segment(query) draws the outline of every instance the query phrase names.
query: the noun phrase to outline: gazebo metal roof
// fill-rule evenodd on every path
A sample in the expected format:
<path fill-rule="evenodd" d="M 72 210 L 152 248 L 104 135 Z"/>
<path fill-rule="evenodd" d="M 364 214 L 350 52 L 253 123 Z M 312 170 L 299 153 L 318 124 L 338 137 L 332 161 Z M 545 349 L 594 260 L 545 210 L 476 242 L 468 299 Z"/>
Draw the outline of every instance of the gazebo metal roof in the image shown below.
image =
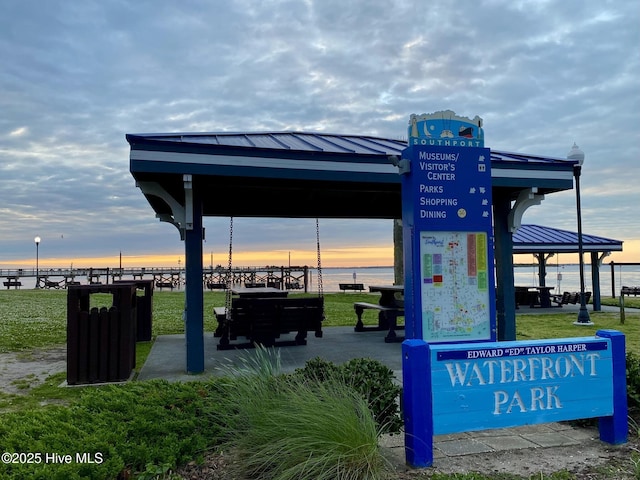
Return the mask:
<path fill-rule="evenodd" d="M 514 253 L 575 253 L 579 251 L 578 246 L 578 234 L 575 232 L 544 226 L 527 224 L 529 225 L 523 225 L 513 234 L 513 245 Z M 623 241 L 583 233 L 583 252 L 601 252 L 622 251 Z"/>
<path fill-rule="evenodd" d="M 162 142 L 173 142 L 185 144 L 195 144 L 258 149 L 283 150 L 303 152 L 341 153 L 363 155 L 399 155 L 403 149 L 407 147 L 407 141 L 403 139 L 393 139 L 363 135 L 353 135 L 292 131 L 281 132 L 229 132 L 195 133 L 162 133 L 128 134 L 127 139 L 144 139 Z M 528 163 L 538 162 L 543 163 L 576 163 L 563 158 L 491 150 L 492 160 L 497 161 L 513 161 Z"/>
<path fill-rule="evenodd" d="M 400 176 L 390 157 L 399 157 L 407 144 L 406 140 L 360 135 L 343 135 L 292 131 L 288 132 L 184 133 L 126 134 L 130 147 L 130 170 L 157 215 L 171 215 L 171 208 L 150 190 L 144 188 L 145 182 L 156 182 L 174 199 L 184 198 L 183 174 L 191 174 L 201 190 L 211 192 L 203 200 L 203 216 L 245 216 L 347 218 L 401 218 Z M 515 200 L 524 189 L 533 188 L 540 195 L 573 188 L 573 166 L 576 162 L 568 159 L 491 150 L 492 186 Z"/>

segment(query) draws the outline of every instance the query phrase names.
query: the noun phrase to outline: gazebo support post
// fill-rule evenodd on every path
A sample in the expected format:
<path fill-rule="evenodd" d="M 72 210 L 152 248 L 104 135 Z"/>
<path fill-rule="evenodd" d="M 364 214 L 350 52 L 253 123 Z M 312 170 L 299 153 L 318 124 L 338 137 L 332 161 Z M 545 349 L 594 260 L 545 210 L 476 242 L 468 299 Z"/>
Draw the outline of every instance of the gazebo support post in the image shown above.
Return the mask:
<path fill-rule="evenodd" d="M 402 219 L 393 219 L 394 259 L 394 284 L 399 285 L 404 284 L 403 242 L 403 236 Z"/>
<path fill-rule="evenodd" d="M 495 251 L 496 275 L 496 310 L 497 340 L 502 341 L 516 340 L 515 296 L 513 254 L 513 240 L 508 218 L 511 207 L 511 200 L 508 194 L 494 190 L 493 195 Z"/>
<path fill-rule="evenodd" d="M 203 268 L 202 264 L 203 250 L 202 205 L 199 198 L 194 195 L 193 202 L 193 221 L 191 230 L 188 223 L 185 232 L 185 278 L 186 282 L 185 293 L 185 329 L 186 351 L 186 371 L 190 374 L 198 374 L 204 372 L 204 330 L 203 317 L 204 313 L 203 304 L 204 297 L 203 288 Z"/>

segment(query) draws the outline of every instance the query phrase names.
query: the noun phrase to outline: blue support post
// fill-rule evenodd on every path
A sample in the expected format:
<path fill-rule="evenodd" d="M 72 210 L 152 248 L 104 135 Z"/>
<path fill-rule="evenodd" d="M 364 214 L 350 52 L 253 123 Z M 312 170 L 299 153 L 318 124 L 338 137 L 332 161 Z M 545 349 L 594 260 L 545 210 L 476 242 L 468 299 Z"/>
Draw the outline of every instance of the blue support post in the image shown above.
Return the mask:
<path fill-rule="evenodd" d="M 600 439 L 605 442 L 613 444 L 619 444 L 626 443 L 628 438 L 628 412 L 626 382 L 626 358 L 625 335 L 621 332 L 614 330 L 597 330 L 596 335 L 600 337 L 611 339 L 613 374 L 613 415 L 609 417 L 600 417 L 599 424 Z"/>
<path fill-rule="evenodd" d="M 433 427 L 430 353 L 428 344 L 422 340 L 413 339 L 404 341 L 402 345 L 403 365 L 403 410 L 405 429 L 405 456 L 407 464 L 416 468 L 427 467 L 433 465 Z"/>
<path fill-rule="evenodd" d="M 193 198 L 193 228 L 185 230 L 185 274 L 186 280 L 185 305 L 186 373 L 197 374 L 204 372 L 204 333 L 203 316 L 204 312 L 203 305 L 204 296 L 203 291 L 203 275 L 202 258 L 203 252 L 202 205 L 198 198 Z"/>
<path fill-rule="evenodd" d="M 497 340 L 502 341 L 514 341 L 516 337 L 515 298 L 513 252 L 513 241 L 512 234 L 509 228 L 508 220 L 511 207 L 511 199 L 506 193 L 496 192 L 493 196 L 496 273 L 497 290 L 496 295 L 496 308 Z"/>

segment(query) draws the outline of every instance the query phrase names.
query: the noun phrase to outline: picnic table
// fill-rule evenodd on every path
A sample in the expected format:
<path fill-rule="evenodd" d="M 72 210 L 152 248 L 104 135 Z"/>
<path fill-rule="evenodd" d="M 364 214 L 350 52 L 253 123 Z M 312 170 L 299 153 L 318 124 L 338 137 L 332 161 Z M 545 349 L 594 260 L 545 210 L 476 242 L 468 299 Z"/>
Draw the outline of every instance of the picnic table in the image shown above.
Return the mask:
<path fill-rule="evenodd" d="M 541 286 L 515 286 L 516 302 L 516 307 L 519 305 L 527 305 L 531 307 L 552 308 L 551 295 L 551 291 L 555 287 Z"/>
<path fill-rule="evenodd" d="M 8 289 L 7 290 L 11 287 L 17 288 L 22 286 L 22 284 L 20 280 L 20 277 L 16 276 L 8 276 L 6 281 L 3 282 L 4 286 Z"/>
<path fill-rule="evenodd" d="M 369 287 L 370 292 L 379 292 L 381 295 L 377 304 L 366 302 L 354 302 L 354 309 L 357 316 L 357 321 L 354 329 L 356 332 L 388 330 L 388 334 L 385 338 L 386 343 L 400 342 L 404 340 L 404 336 L 397 336 L 395 330 L 400 329 L 405 327 L 397 325 L 397 317 L 404 316 L 404 300 L 400 300 L 396 298 L 397 294 L 404 295 L 404 285 L 381 285 Z M 362 319 L 363 312 L 368 309 L 378 311 L 378 325 L 374 326 L 364 326 Z"/>
<path fill-rule="evenodd" d="M 404 295 L 404 285 L 380 285 L 378 286 L 370 286 L 369 291 L 373 293 L 379 292 L 381 295 L 379 302 L 380 305 L 387 306 L 400 306 L 404 307 L 404 303 L 399 304 L 396 298 L 396 294 Z"/>

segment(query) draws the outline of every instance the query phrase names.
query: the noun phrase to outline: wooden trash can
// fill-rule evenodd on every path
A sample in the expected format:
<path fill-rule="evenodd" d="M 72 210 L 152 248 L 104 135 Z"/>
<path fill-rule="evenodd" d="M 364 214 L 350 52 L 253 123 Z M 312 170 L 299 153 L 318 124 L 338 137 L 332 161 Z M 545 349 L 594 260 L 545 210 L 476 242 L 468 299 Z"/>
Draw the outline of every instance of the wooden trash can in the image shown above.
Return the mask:
<path fill-rule="evenodd" d="M 67 300 L 67 384 L 72 385 L 124 381 L 129 379 L 135 366 L 136 354 L 136 285 L 129 283 L 106 285 L 76 285 L 68 287 Z M 112 294 L 111 306 L 91 307 L 91 295 L 100 293 Z"/>

